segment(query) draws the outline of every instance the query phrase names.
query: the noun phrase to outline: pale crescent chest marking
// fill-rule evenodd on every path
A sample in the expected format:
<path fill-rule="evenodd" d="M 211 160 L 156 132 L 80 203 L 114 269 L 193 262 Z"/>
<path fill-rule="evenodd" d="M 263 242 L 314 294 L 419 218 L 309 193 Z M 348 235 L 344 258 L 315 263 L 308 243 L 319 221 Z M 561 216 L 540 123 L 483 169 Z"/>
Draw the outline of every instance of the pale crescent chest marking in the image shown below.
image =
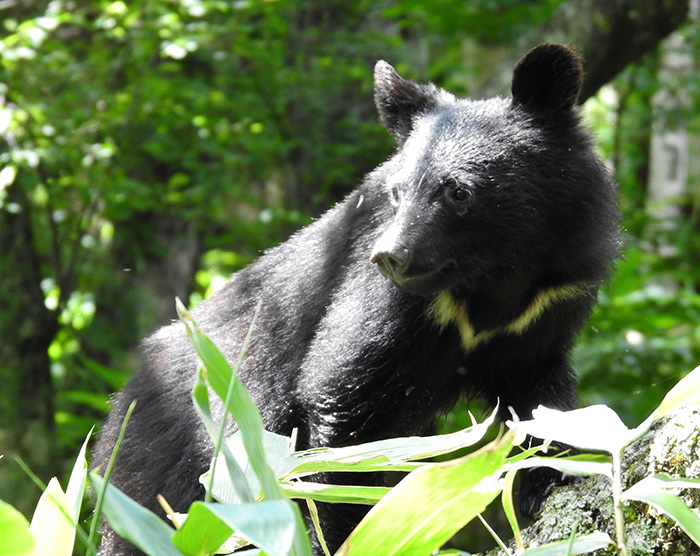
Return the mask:
<path fill-rule="evenodd" d="M 466 303 L 458 301 L 447 291 L 440 293 L 430 307 L 429 314 L 438 325 L 443 328 L 450 324 L 455 325 L 460 333 L 463 348 L 466 352 L 470 352 L 478 345 L 489 340 L 498 335 L 521 335 L 536 321 L 540 318 L 545 311 L 557 303 L 593 294 L 593 287 L 589 284 L 567 284 L 540 290 L 522 313 L 510 322 L 495 328 L 481 331 L 477 333 L 469 319 Z"/>

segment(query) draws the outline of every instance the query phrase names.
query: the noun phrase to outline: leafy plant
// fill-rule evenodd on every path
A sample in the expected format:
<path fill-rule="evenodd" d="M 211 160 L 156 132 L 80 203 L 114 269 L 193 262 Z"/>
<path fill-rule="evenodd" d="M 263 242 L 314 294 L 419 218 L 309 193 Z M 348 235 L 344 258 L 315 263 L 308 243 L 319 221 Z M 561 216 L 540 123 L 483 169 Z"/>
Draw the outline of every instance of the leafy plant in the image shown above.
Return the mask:
<path fill-rule="evenodd" d="M 627 554 L 621 510 L 622 500 L 639 500 L 657 505 L 687 530 L 693 539 L 699 538 L 700 522 L 668 488 L 697 484 L 689 480 L 678 481 L 659 476 L 642 481 L 623 493 L 620 481 L 620 456 L 624 447 L 645 433 L 653 422 L 681 406 L 700 402 L 700 366 L 679 383 L 641 426 L 629 430 L 611 409 L 600 405 L 565 413 L 540 407 L 532 420 L 508 424 L 514 429 L 466 457 L 438 463 L 421 461 L 437 455 L 450 453 L 480 441 L 495 417 L 453 434 L 428 437 L 397 438 L 344 448 L 322 448 L 294 452 L 292 440 L 263 430 L 261 417 L 225 358 L 181 308 L 180 313 L 201 363 L 193 395 L 198 411 L 218 448 L 210 470 L 201 480 L 218 502 L 195 502 L 186 515 L 170 513 L 177 532 L 111 486 L 105 486 L 105 512 L 116 531 L 148 554 L 202 555 L 253 543 L 267 555 L 310 554 L 310 543 L 298 509 L 288 498 L 309 500 L 311 516 L 316 502 L 375 504 L 335 555 L 352 556 L 363 554 L 416 555 L 435 553 L 458 530 L 481 513 L 500 493 L 517 540 L 520 536 L 512 502 L 512 481 L 515 470 L 544 465 L 575 474 L 604 474 L 612 479 L 616 510 L 618 548 L 623 555 Z M 580 448 L 607 451 L 613 460 L 594 455 L 558 458 L 534 457 L 536 448 L 508 457 L 516 438 L 526 434 L 561 441 Z M 310 483 L 303 479 L 316 472 L 410 472 L 395 488 Z M 520 549 L 527 555 L 581 554 L 613 543 L 604 532 L 578 536 L 573 531 L 570 539 L 525 551 L 520 540 Z M 239 424 L 239 431 L 224 441 L 209 412 L 208 385 L 214 390 Z M 101 477 L 92 477 L 99 489 L 104 486 Z"/>
<path fill-rule="evenodd" d="M 623 492 L 622 487 L 622 455 L 625 448 L 644 435 L 655 421 L 684 406 L 700 404 L 700 367 L 697 367 L 680 381 L 668 392 L 659 406 L 636 428 L 628 429 L 613 410 L 602 404 L 566 412 L 541 407 L 533 411 L 533 419 L 521 422 L 509 422 L 508 425 L 521 435 L 531 435 L 543 439 L 562 442 L 582 449 L 608 452 L 612 457 L 612 463 L 603 463 L 588 461 L 566 461 L 563 467 L 555 459 L 545 458 L 523 462 L 513 467 L 522 468 L 542 464 L 570 473 L 584 474 L 599 473 L 611 478 L 617 543 L 620 554 L 624 556 L 628 554 L 622 503 L 626 500 L 638 500 L 655 506 L 677 522 L 696 544 L 700 547 L 700 519 L 675 495 L 668 491 L 675 488 L 700 488 L 700 480 L 677 480 L 661 473 L 644 479 Z"/>
<path fill-rule="evenodd" d="M 84 442 L 73 468 L 66 491 L 61 488 L 57 478 L 53 477 L 43 491 L 30 522 L 10 504 L 0 501 L 0 556 L 68 556 L 72 554 L 77 530 L 83 534 L 81 529 L 77 526 L 79 519 L 87 477 L 87 464 L 85 455 L 90 433 Z"/>

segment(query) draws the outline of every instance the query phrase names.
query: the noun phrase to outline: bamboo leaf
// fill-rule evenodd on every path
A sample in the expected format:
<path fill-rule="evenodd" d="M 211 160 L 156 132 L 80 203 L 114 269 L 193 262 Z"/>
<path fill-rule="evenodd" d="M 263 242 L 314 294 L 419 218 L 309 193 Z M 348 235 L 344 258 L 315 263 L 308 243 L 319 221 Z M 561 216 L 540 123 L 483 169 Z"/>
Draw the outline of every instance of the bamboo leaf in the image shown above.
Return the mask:
<path fill-rule="evenodd" d="M 293 481 L 281 483 L 283 491 L 290 498 L 310 499 L 321 502 L 358 504 L 373 505 L 380 501 L 391 489 L 387 487 L 378 487 L 335 485 L 311 482 Z"/>
<path fill-rule="evenodd" d="M 521 556 L 575 556 L 589 553 L 606 547 L 614 544 L 608 533 L 596 532 L 591 534 L 575 538 L 573 543 L 568 539 L 536 547 L 525 551 Z"/>
<path fill-rule="evenodd" d="M 200 482 L 219 500 L 235 503 L 243 503 L 252 502 L 256 499 L 248 479 L 225 441 L 219 447 L 220 452 L 216 457 L 216 465 L 212 464 L 213 471 L 211 470 L 200 477 Z M 193 401 L 197 412 L 212 440 L 216 442 L 218 435 L 218 429 L 211 415 L 209 403 L 209 392 L 200 369 L 193 391 Z M 225 480 L 218 479 L 225 471 Z M 217 488 L 222 489 L 222 494 L 217 494 Z M 223 483 L 226 487 L 216 487 Z"/>
<path fill-rule="evenodd" d="M 72 509 L 73 523 L 78 524 L 87 480 L 88 467 L 86 457 L 87 446 L 93 431 L 91 428 L 80 450 L 71 473 L 66 491 L 66 497 Z"/>
<path fill-rule="evenodd" d="M 341 547 L 335 556 L 351 556 L 373 554 L 381 554 L 385 556 L 418 556 L 431 554 L 438 549 L 461 528 L 483 510 L 497 495 L 501 489 L 500 482 L 496 478 L 512 446 L 513 434 L 507 436 L 466 457 L 432 466 L 422 467 L 405 478 L 371 510 Z"/>
<path fill-rule="evenodd" d="M 595 405 L 570 411 L 563 411 L 540 406 L 533 411 L 533 419 L 519 422 L 508 421 L 507 425 L 521 436 L 527 435 L 547 440 L 556 441 L 587 450 L 601 450 L 611 453 L 618 453 L 620 449 L 629 443 L 633 432 L 628 429 L 613 410 L 604 405 Z"/>
<path fill-rule="evenodd" d="M 261 502 L 240 505 L 196 502 L 191 506 L 185 525 L 173 536 L 173 542 L 184 552 L 193 556 L 203 556 L 218 549 L 233 531 L 247 538 L 269 556 L 288 556 L 293 546 L 296 528 L 296 508 L 288 500 L 266 500 Z"/>
<path fill-rule="evenodd" d="M 104 503 L 103 510 L 115 532 L 120 536 L 132 543 L 149 556 L 184 556 L 172 543 L 171 539 L 174 533 L 173 529 L 152 512 L 135 502 L 111 484 L 106 484 L 103 478 L 95 472 L 91 472 L 90 477 L 97 491 L 104 488 Z"/>
<path fill-rule="evenodd" d="M 397 464 L 427 459 L 474 445 L 482 439 L 497 415 L 495 411 L 483 422 L 454 433 L 421 437 L 405 437 L 388 439 L 340 448 L 319 448 L 291 453 L 281 465 L 279 478 L 300 477 L 321 471 L 366 471 L 389 470 L 399 471 L 412 470 L 415 466 L 407 465 L 403 467 Z"/>
<path fill-rule="evenodd" d="M 570 475 L 583 476 L 588 476 L 594 474 L 602 474 L 612 479 L 612 465 L 610 462 L 590 461 L 586 461 L 575 459 L 552 457 L 534 457 L 529 459 L 513 463 L 508 463 L 505 468 L 508 470 L 518 470 L 539 467 L 548 467 Z"/>
<path fill-rule="evenodd" d="M 23 515 L 11 505 L 0 500 L 0 556 L 32 556 L 35 554 L 34 549 L 35 542 L 32 534 L 29 529 L 29 523 Z"/>
<path fill-rule="evenodd" d="M 284 497 L 273 473 L 266 461 L 262 439 L 264 427 L 261 415 L 239 380 L 232 380 L 233 370 L 226 359 L 211 341 L 197 326 L 193 319 L 180 304 L 178 310 L 181 319 L 186 326 L 187 332 L 204 369 L 207 382 L 223 401 L 228 399 L 230 403 L 226 409 L 232 414 L 238 425 L 249 460 L 259 480 L 265 499 L 278 499 Z M 239 364 L 245 353 L 248 341 L 252 333 L 254 323 L 251 323 L 239 360 Z M 229 385 L 233 386 L 229 393 Z"/>
<path fill-rule="evenodd" d="M 700 546 L 700 518 L 677 496 L 669 491 L 669 489 L 680 488 L 700 488 L 700 479 L 675 479 L 665 474 L 658 474 L 643 479 L 623 493 L 623 499 L 640 501 L 652 505 L 675 521 L 688 535 L 696 545 Z"/>
<path fill-rule="evenodd" d="M 75 525 L 72 519 L 73 509 L 55 476 L 50 481 L 37 504 L 29 529 L 34 538 L 35 544 L 34 555 L 39 556 L 68 556 L 72 554 L 75 537 Z"/>

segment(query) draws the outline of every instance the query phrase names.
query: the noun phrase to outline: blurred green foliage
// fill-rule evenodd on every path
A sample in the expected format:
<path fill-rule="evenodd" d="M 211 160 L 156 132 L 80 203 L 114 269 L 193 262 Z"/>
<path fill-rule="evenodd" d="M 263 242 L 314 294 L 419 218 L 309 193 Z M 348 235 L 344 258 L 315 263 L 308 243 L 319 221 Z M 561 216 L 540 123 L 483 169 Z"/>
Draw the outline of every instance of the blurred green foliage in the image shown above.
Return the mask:
<path fill-rule="evenodd" d="M 41 282 L 26 287 L 39 288 L 59 331 L 48 348 L 55 396 L 56 462 L 72 457 L 90 426 L 102 418 L 110 393 L 119 388 L 137 365 L 133 355 L 138 339 L 164 321 L 152 304 L 160 295 L 174 312 L 173 294 L 158 292 L 161 283 L 174 282 L 193 305 L 219 287 L 225 279 L 352 189 L 365 173 L 387 157 L 394 143 L 377 122 L 371 99 L 371 70 L 375 59 L 386 58 L 410 78 L 434 80 L 459 94 L 478 94 L 479 84 L 494 71 L 490 50 L 513 48 L 518 37 L 548 18 L 563 0 L 396 1 L 150 0 L 20 2 L 0 12 L 0 133 L 5 143 L 0 153 L 0 214 L 27 214 L 32 226 L 26 263 L 40 270 Z M 626 253 L 575 353 L 583 403 L 605 401 L 633 425 L 650 411 L 679 376 L 700 362 L 700 312 L 697 217 L 692 197 L 684 200 L 687 216 L 674 228 L 661 233 L 645 215 L 650 132 L 657 115 L 650 109 L 650 100 L 665 84 L 657 78 L 658 57 L 651 56 L 629 68 L 585 107 L 600 141 L 601 154 L 613 165 L 621 187 L 621 203 L 627 235 Z M 691 106 L 670 115 L 696 132 L 700 127 L 700 80 L 695 76 L 680 84 L 692 100 Z M 700 50 L 696 26 L 685 30 L 696 56 Z M 453 415 L 454 422 L 464 422 L 465 411 Z M 184 269 L 178 278 L 166 269 Z"/>
<path fill-rule="evenodd" d="M 583 332 L 575 352 L 575 365 L 581 380 L 579 392 L 582 404 L 605 403 L 613 407 L 629 425 L 636 425 L 648 415 L 669 388 L 682 376 L 700 363 L 700 234 L 698 230 L 698 196 L 700 180 L 696 167 L 690 167 L 688 189 L 683 198 L 673 198 L 668 201 L 678 205 L 682 216 L 671 221 L 655 221 L 649 212 L 648 191 L 651 135 L 656 125 L 663 120 L 670 129 L 685 128 L 690 134 L 689 150 L 694 153 L 699 144 L 691 139 L 700 126 L 699 111 L 688 110 L 699 103 L 697 74 L 664 80 L 659 77 L 660 55 L 654 53 L 626 69 L 620 76 L 586 104 L 584 111 L 598 138 L 601 155 L 613 167 L 620 190 L 620 208 L 623 216 L 624 242 L 623 255 L 609 284 L 601 293 L 599 303 L 588 326 Z M 700 49 L 696 24 L 690 24 L 680 32 L 686 39 L 682 47 L 684 53 L 697 60 Z M 679 91 L 690 101 L 686 106 L 661 109 L 655 100 L 659 94 Z"/>

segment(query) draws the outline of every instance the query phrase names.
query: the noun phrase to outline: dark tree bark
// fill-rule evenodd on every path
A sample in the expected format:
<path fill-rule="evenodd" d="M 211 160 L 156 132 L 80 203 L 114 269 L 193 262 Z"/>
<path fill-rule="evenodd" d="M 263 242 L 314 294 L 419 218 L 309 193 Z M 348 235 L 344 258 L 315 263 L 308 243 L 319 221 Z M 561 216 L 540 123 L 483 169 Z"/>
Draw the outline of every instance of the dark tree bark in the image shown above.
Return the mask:
<path fill-rule="evenodd" d="M 656 49 L 661 41 L 683 24 L 688 17 L 689 0 L 569 0 L 550 19 L 520 40 L 520 47 L 509 54 L 511 63 L 505 63 L 502 67 L 513 68 L 524 51 L 542 42 L 556 42 L 570 45 L 583 57 L 585 74 L 579 102 L 583 102 L 595 94 L 599 88 L 610 81 L 626 67 Z M 491 82 L 489 89 L 502 92 L 509 87 L 510 73 L 498 77 L 499 83 Z"/>
<path fill-rule="evenodd" d="M 554 18 L 548 22 L 544 29 L 545 36 L 555 42 L 559 37 L 574 46 L 585 61 L 585 75 L 580 98 L 581 103 L 594 94 L 603 85 L 610 81 L 629 64 L 638 60 L 645 54 L 656 49 L 659 43 L 681 25 L 686 19 L 689 7 L 689 0 L 572 0 L 564 5 Z"/>
<path fill-rule="evenodd" d="M 44 306 L 44 295 L 40 287 L 42 276 L 36 254 L 30 217 L 27 211 L 28 203 L 22 202 L 23 190 L 18 187 L 10 187 L 6 204 L 20 208 L 16 213 L 0 209 L 0 303 L 3 313 L 0 323 L 0 387 L 2 391 L 0 398 L 0 453 L 5 456 L 0 467 L 0 499 L 10 500 L 26 513 L 33 504 L 35 488 L 12 458 L 19 455 L 42 478 L 54 452 L 53 431 L 53 396 L 48 349 L 58 329 L 57 316 Z"/>

